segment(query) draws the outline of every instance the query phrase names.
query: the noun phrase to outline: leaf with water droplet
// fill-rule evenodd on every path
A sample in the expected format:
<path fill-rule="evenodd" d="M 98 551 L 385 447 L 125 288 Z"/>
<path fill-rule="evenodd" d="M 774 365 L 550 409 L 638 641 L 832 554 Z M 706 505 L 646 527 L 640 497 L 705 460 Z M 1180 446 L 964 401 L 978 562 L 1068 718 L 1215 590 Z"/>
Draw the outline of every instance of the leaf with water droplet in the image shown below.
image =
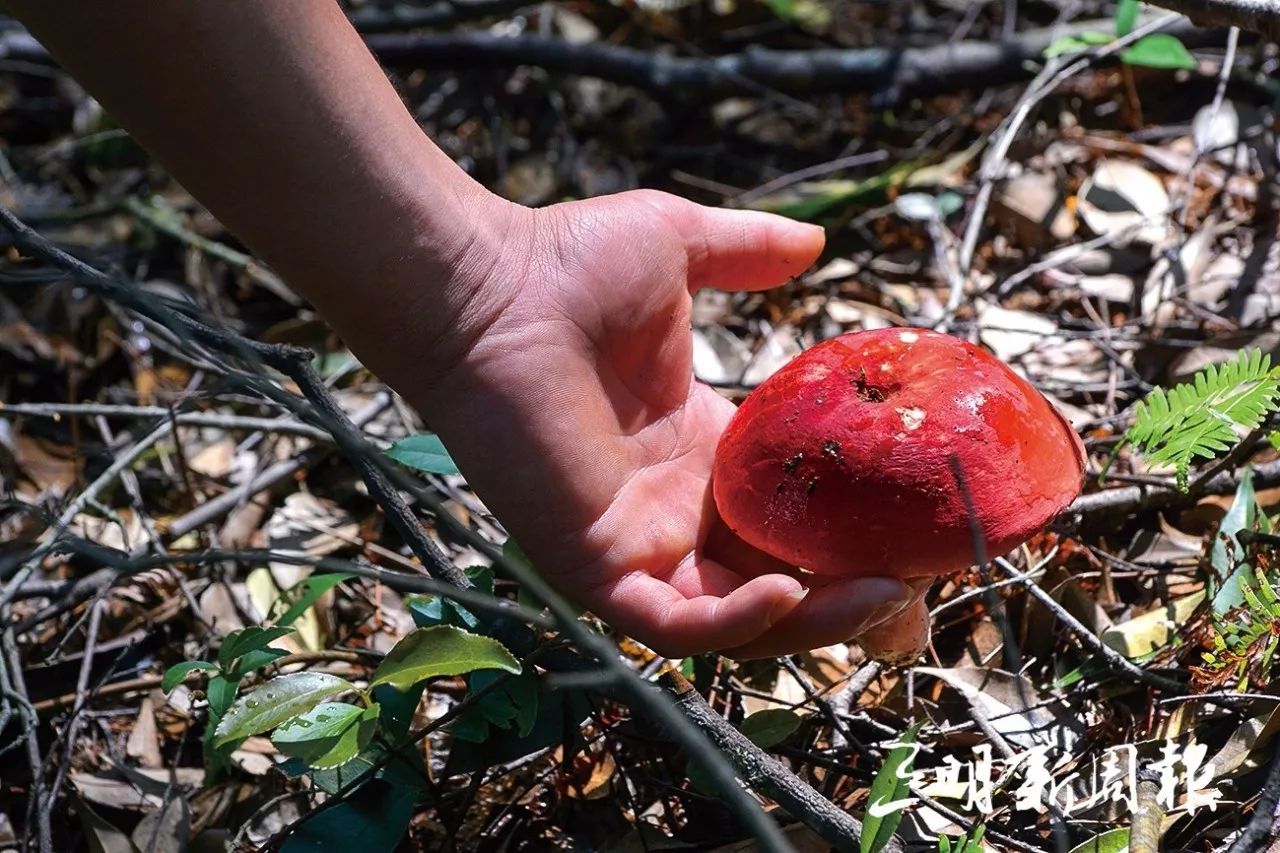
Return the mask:
<path fill-rule="evenodd" d="M 354 689 L 350 683 L 339 677 L 317 672 L 300 672 L 277 677 L 261 687 L 237 699 L 218 723 L 214 741 L 215 746 L 270 730 L 290 719 L 308 711 L 324 700 Z"/>
<path fill-rule="evenodd" d="M 302 760 L 313 768 L 333 768 L 351 761 L 370 743 L 377 727 L 379 708 L 376 703 L 365 709 L 346 703 L 322 703 L 304 714 L 284 722 L 275 732 L 271 741 L 284 754 Z"/>

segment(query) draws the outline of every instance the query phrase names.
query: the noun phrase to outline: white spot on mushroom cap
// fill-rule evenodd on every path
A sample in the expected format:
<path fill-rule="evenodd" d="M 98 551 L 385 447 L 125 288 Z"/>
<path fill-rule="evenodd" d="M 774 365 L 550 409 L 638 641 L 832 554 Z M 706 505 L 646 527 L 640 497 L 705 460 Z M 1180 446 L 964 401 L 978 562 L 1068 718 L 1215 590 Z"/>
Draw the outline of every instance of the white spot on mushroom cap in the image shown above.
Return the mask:
<path fill-rule="evenodd" d="M 899 338 L 901 342 L 909 344 L 914 343 L 919 340 L 919 335 L 916 333 L 907 331 L 900 333 Z"/>
<path fill-rule="evenodd" d="M 916 430 L 922 425 L 927 415 L 923 409 L 916 407 L 894 408 L 899 415 L 906 430 Z"/>
<path fill-rule="evenodd" d="M 959 396 L 957 400 L 958 405 L 975 417 L 979 415 L 983 406 L 986 401 L 986 396 L 984 392 L 980 391 L 970 391 Z"/>

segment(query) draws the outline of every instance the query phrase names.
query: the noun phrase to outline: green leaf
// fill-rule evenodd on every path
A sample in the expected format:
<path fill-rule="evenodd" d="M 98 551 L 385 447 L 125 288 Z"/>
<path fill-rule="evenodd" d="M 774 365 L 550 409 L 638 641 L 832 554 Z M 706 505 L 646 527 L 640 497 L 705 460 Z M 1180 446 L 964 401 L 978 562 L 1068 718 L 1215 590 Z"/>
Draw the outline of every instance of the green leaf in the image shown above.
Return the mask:
<path fill-rule="evenodd" d="M 290 719 L 309 710 L 325 699 L 354 689 L 350 683 L 336 676 L 315 672 L 300 672 L 277 677 L 238 698 L 217 725 L 214 745 L 218 746 L 233 740 L 244 738 L 270 730 Z"/>
<path fill-rule="evenodd" d="M 902 813 L 899 809 L 883 815 L 872 814 L 871 807 L 877 805 L 884 806 L 904 798 L 908 785 L 908 779 L 899 778 L 899 774 L 909 775 L 913 751 L 910 745 L 914 744 L 922 724 L 918 723 L 911 726 L 898 741 L 903 745 L 893 748 L 872 783 L 868 801 L 868 810 L 863 822 L 863 831 L 860 840 L 860 853 L 879 853 L 889 843 L 902 819 Z"/>
<path fill-rule="evenodd" d="M 1119 0 L 1116 11 L 1115 20 L 1116 36 L 1119 38 L 1128 35 L 1133 29 L 1137 19 L 1140 7 L 1138 0 Z"/>
<path fill-rule="evenodd" d="M 422 472 L 443 475 L 458 474 L 459 470 L 441 441 L 435 434 L 423 433 L 401 439 L 385 452 L 394 460 L 406 466 Z"/>
<path fill-rule="evenodd" d="M 238 680 L 242 679 L 254 671 L 287 655 L 285 650 L 271 647 L 252 651 L 238 659 L 236 665 L 230 674 L 233 679 Z"/>
<path fill-rule="evenodd" d="M 230 678 L 224 675 L 219 675 L 210 679 L 206 689 L 211 713 L 219 717 L 225 714 L 235 698 L 239 679 Z"/>
<path fill-rule="evenodd" d="M 163 692 L 168 693 L 181 684 L 190 673 L 197 670 L 206 671 L 217 671 L 218 667 L 210 662 L 195 660 L 181 662 L 170 667 L 163 676 L 161 687 Z"/>
<path fill-rule="evenodd" d="M 1122 828 L 1105 832 L 1072 848 L 1071 853 L 1128 853 L 1130 828 Z"/>
<path fill-rule="evenodd" d="M 490 728 L 482 742 L 468 742 L 459 738 L 454 741 L 445 770 L 447 776 L 469 773 L 514 761 L 551 745 L 564 744 L 571 746 L 579 731 L 580 724 L 591 716 L 595 708 L 586 691 L 579 688 L 552 689 L 539 682 L 535 719 L 527 734 L 523 735 L 514 728 Z"/>
<path fill-rule="evenodd" d="M 1245 549 L 1236 538 L 1239 531 L 1253 529 L 1261 514 L 1258 507 L 1251 468 L 1246 467 L 1231 504 L 1220 523 L 1210 551 L 1210 563 L 1223 580 L 1221 587 L 1215 591 L 1212 601 L 1212 609 L 1215 616 L 1221 617 L 1245 603 L 1241 587 L 1250 583 L 1251 569 L 1242 559 Z"/>
<path fill-rule="evenodd" d="M 1194 58 L 1177 38 L 1165 33 L 1156 33 L 1142 38 L 1121 53 L 1120 57 L 1123 62 L 1133 65 L 1162 69 L 1180 69 L 1193 70 L 1198 67 Z"/>
<path fill-rule="evenodd" d="M 1086 51 L 1092 47 L 1109 43 L 1112 39 L 1104 33 L 1086 31 L 1075 35 L 1067 36 L 1054 40 L 1042 53 L 1043 57 L 1048 59 L 1063 55 L 1079 53 Z"/>
<path fill-rule="evenodd" d="M 1257 348 L 1250 348 L 1220 366 L 1210 365 L 1196 374 L 1191 382 L 1178 385 L 1168 391 L 1158 387 L 1135 407 L 1134 422 L 1124 437 L 1145 451 L 1151 464 L 1175 464 L 1180 489 L 1187 490 L 1189 465 L 1194 458 L 1212 458 L 1236 445 L 1240 436 L 1257 428 L 1267 416 L 1277 410 L 1277 400 L 1280 396 L 1280 372 L 1272 368 L 1270 357 Z"/>
<path fill-rule="evenodd" d="M 284 627 L 269 627 L 251 626 L 230 632 L 223 640 L 219 651 L 218 660 L 223 669 L 228 669 L 237 658 L 267 646 L 275 640 L 292 633 L 292 628 Z"/>
<path fill-rule="evenodd" d="M 514 673 L 521 672 L 521 666 L 502 644 L 490 638 L 472 634 L 449 625 L 415 629 L 394 646 L 374 673 L 370 687 L 387 684 L 404 691 L 419 682 L 435 677 L 458 675 L 482 669 L 498 669 Z"/>
<path fill-rule="evenodd" d="M 326 592 L 346 580 L 356 577 L 355 575 L 340 572 L 311 575 L 292 587 L 285 593 L 293 602 L 289 607 L 274 623 L 278 626 L 290 626 L 323 596 Z"/>
<path fill-rule="evenodd" d="M 914 163 L 900 163 L 879 174 L 861 180 L 837 179 L 805 182 L 773 195 L 757 199 L 751 203 L 751 208 L 776 213 L 792 218 L 813 221 L 835 208 L 856 202 L 877 203 L 884 201 L 888 190 L 904 183 L 910 175 L 920 167 Z"/>
<path fill-rule="evenodd" d="M 438 596 L 421 595 L 407 597 L 411 617 L 418 627 L 433 627 L 439 625 L 452 625 L 474 633 L 479 631 L 482 621 L 468 609 L 456 601 Z M 491 567 L 479 566 L 472 566 L 463 571 L 479 592 L 492 596 L 494 592 L 494 575 Z"/>
<path fill-rule="evenodd" d="M 413 815 L 420 789 L 378 778 L 367 782 L 337 805 L 304 818 L 281 848 L 281 853 L 349 853 L 354 850 L 382 853 L 397 849 Z M 401 763 L 393 760 L 392 765 Z"/>
<path fill-rule="evenodd" d="M 819 0 L 762 0 L 780 19 L 816 33 L 824 32 L 830 27 L 832 16 L 830 7 Z"/>
<path fill-rule="evenodd" d="M 481 698 L 477 704 L 479 713 L 491 724 L 503 729 L 510 728 L 514 724 L 520 737 L 527 737 L 532 729 L 538 713 L 538 681 L 534 672 L 527 670 L 518 675 L 507 679 L 504 683 Z M 501 673 L 495 670 L 482 670 L 469 675 L 469 687 L 472 692 L 478 692 L 500 677 Z"/>
<path fill-rule="evenodd" d="M 740 732 L 761 749 L 768 749 L 783 742 L 798 729 L 802 721 L 799 715 L 787 709 L 765 709 L 746 716 L 740 727 Z"/>
<path fill-rule="evenodd" d="M 281 724 L 272 736 L 272 742 L 283 754 L 300 759 L 313 768 L 333 768 L 351 761 L 370 743 L 376 730 L 380 710 L 376 704 L 363 708 L 345 703 L 326 702 L 316 706 L 310 710 Z"/>

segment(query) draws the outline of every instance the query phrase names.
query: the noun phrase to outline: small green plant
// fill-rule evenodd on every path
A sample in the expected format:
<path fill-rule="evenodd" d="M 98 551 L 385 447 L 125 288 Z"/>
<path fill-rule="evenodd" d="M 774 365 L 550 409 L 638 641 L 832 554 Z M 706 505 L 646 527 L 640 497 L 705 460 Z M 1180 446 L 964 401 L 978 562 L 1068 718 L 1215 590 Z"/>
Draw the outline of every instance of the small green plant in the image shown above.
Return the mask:
<path fill-rule="evenodd" d="M 1205 665 L 1198 681 L 1222 688 L 1247 692 L 1251 684 L 1268 685 L 1277 646 L 1280 642 L 1280 595 L 1262 570 L 1254 566 L 1249 581 L 1239 585 L 1245 601 L 1244 605 L 1233 608 L 1222 616 L 1212 615 L 1209 635 L 1210 649 L 1201 654 Z"/>
<path fill-rule="evenodd" d="M 1120 53 L 1120 60 L 1129 65 L 1166 69 L 1183 69 L 1192 70 L 1196 68 L 1195 60 L 1180 41 L 1172 35 L 1156 33 L 1140 38 Z M 1114 36 L 1094 31 L 1087 31 L 1057 39 L 1046 48 L 1043 55 L 1047 58 L 1083 52 L 1093 47 L 1105 45 L 1132 32 L 1139 12 L 1139 0 L 1120 0 L 1116 8 Z"/>
<path fill-rule="evenodd" d="M 938 853 L 982 853 L 982 839 L 985 833 L 985 827 L 980 824 L 973 828 L 971 832 L 967 832 L 953 839 L 941 835 L 938 839 Z"/>
<path fill-rule="evenodd" d="M 287 853 L 321 849 L 349 849 L 358 839 L 367 850 L 393 850 L 408 824 L 426 776 L 420 753 L 410 747 L 409 724 L 427 681 L 435 677 L 467 675 L 472 692 L 488 689 L 455 719 L 455 737 L 484 739 L 491 726 L 509 730 L 521 742 L 541 720 L 536 679 L 499 641 L 463 628 L 483 629 L 484 622 L 455 602 L 424 596 L 412 600 L 411 612 L 417 627 L 392 647 L 363 686 L 324 672 L 302 671 L 268 677 L 253 689 L 241 690 L 243 681 L 287 654 L 270 644 L 293 632 L 292 624 L 326 592 L 352 575 L 335 573 L 314 575 L 288 591 L 271 625 L 241 628 L 224 637 L 215 660 L 185 661 L 168 668 L 161 685 L 170 692 L 197 670 L 208 674 L 204 756 L 207 776 L 217 778 L 231 768 L 231 754 L 249 737 L 271 732 L 272 744 L 289 759 L 279 767 L 290 776 L 308 775 L 315 786 L 331 795 L 342 792 L 347 801 L 303 822 L 282 848 Z M 467 571 L 474 582 L 492 592 L 492 574 L 486 567 Z M 560 706 L 549 708 L 552 738 L 560 733 L 564 712 Z M 366 782 L 381 778 L 390 788 L 368 788 Z"/>
<path fill-rule="evenodd" d="M 909 791 L 911 767 L 915 756 L 914 745 L 922 724 L 916 723 L 907 730 L 887 756 L 884 763 L 873 780 L 868 799 L 868 809 L 863 821 L 863 831 L 860 841 L 860 853 L 880 853 L 894 836 L 902 818 L 902 805 Z"/>
<path fill-rule="evenodd" d="M 203 743 L 206 773 L 212 778 L 218 778 L 228 767 L 231 748 L 220 748 L 216 741 L 216 731 L 233 706 L 241 682 L 253 673 L 287 654 L 284 650 L 272 647 L 271 643 L 293 632 L 292 625 L 326 592 L 352 575 L 335 573 L 311 576 L 289 590 L 278 605 L 280 612 L 269 627 L 252 626 L 230 632 L 222 641 L 216 661 L 192 660 L 179 663 L 169 668 L 162 678 L 162 688 L 166 693 L 172 691 L 192 673 L 198 671 L 210 674 L 206 692 L 209 719 Z M 317 683 L 309 686 L 319 691 L 321 685 Z M 290 691 L 298 689 L 298 685 L 291 685 Z"/>
<path fill-rule="evenodd" d="M 1270 356 L 1255 348 L 1242 351 L 1219 367 L 1210 365 L 1195 375 L 1191 382 L 1179 385 L 1168 391 L 1158 388 L 1136 406 L 1134 422 L 1115 452 L 1130 442 L 1143 450 L 1152 464 L 1174 464 L 1178 489 L 1187 491 L 1190 462 L 1196 458 L 1211 459 L 1233 447 L 1246 434 L 1258 428 L 1266 417 L 1280 409 L 1280 368 L 1272 368 Z"/>

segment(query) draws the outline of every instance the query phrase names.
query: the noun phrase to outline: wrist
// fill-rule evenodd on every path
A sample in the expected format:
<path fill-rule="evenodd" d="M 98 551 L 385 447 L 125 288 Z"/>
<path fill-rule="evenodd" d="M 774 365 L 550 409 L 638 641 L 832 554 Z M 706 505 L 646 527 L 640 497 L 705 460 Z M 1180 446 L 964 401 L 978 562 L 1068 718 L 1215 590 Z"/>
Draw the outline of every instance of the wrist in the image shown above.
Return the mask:
<path fill-rule="evenodd" d="M 528 210 L 493 194 L 449 162 L 443 171 L 436 163 L 430 172 L 407 176 L 390 209 L 378 214 L 379 225 L 369 231 L 358 251 L 359 270 L 351 271 L 342 263 L 325 272 L 331 284 L 312 288 L 317 305 L 360 361 L 416 405 L 422 405 L 424 392 L 454 368 L 506 304 L 503 295 L 496 292 L 495 271 L 521 232 Z"/>

